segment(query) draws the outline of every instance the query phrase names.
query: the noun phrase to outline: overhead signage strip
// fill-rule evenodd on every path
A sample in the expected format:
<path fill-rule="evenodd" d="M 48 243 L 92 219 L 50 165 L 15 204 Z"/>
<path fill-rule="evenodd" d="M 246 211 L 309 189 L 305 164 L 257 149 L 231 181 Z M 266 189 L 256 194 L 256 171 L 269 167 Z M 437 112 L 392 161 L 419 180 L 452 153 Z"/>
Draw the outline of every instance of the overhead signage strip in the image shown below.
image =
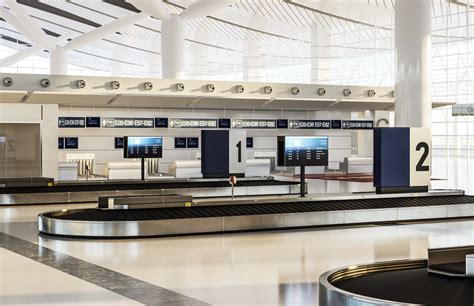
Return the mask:
<path fill-rule="evenodd" d="M 98 117 L 58 117 L 58 128 L 79 128 L 92 127 L 115 128 L 179 128 L 202 129 L 228 128 L 237 129 L 320 129 L 343 129 L 356 130 L 374 129 L 374 121 L 368 120 L 292 120 L 280 119 L 276 120 L 272 119 L 234 119 L 172 118 L 148 118 Z"/>

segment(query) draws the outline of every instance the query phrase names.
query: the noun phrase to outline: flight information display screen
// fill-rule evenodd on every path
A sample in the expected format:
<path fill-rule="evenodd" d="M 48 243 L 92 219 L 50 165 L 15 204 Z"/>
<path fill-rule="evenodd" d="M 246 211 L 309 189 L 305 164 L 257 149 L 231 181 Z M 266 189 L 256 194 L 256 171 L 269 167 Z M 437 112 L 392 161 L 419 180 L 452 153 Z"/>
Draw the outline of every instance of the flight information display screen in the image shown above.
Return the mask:
<path fill-rule="evenodd" d="M 187 140 L 187 148 L 199 148 L 199 138 L 197 137 L 188 137 Z"/>
<path fill-rule="evenodd" d="M 187 138 L 183 137 L 175 137 L 174 139 L 175 143 L 174 147 L 177 149 L 187 148 Z"/>
<path fill-rule="evenodd" d="M 125 136 L 124 139 L 124 158 L 162 158 L 163 144 L 163 137 L 139 137 Z"/>
<path fill-rule="evenodd" d="M 278 139 L 278 166 L 328 166 L 328 136 L 280 136 Z"/>
<path fill-rule="evenodd" d="M 114 142 L 114 148 L 117 149 L 123 149 L 124 147 L 124 137 L 115 137 Z"/>

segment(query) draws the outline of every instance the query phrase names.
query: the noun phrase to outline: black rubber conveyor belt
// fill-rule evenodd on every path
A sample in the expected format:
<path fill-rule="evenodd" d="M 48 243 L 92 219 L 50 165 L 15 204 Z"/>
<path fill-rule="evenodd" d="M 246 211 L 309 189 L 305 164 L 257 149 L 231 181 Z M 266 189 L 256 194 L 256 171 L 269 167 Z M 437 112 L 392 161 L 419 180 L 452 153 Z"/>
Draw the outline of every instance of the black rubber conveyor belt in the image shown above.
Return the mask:
<path fill-rule="evenodd" d="M 426 268 L 413 269 L 397 271 L 380 272 L 360 277 L 344 280 L 336 283 L 335 286 L 349 292 L 375 298 L 406 303 L 440 306 L 470 306 L 474 305 L 474 279 L 449 277 L 428 273 Z"/>
<path fill-rule="evenodd" d="M 0 194 L 13 194 L 36 193 L 53 193 L 76 192 L 111 191 L 120 190 L 134 190 L 173 189 L 196 188 L 212 188 L 231 187 L 227 181 L 212 181 L 168 182 L 146 182 L 142 183 L 136 180 L 136 182 L 120 183 L 97 183 L 63 184 L 50 186 L 16 187 L 10 187 L 0 188 Z M 271 180 L 243 180 L 238 182 L 237 187 L 264 186 L 273 186 L 298 184 L 298 182 Z"/>
<path fill-rule="evenodd" d="M 282 213 L 297 213 L 327 211 L 348 210 L 405 207 L 468 204 L 474 203 L 474 196 L 454 196 L 421 197 L 411 198 L 391 198 L 346 200 L 295 202 L 252 204 L 229 205 L 215 206 L 198 206 L 186 208 L 161 208 L 138 210 L 104 210 L 94 209 L 72 210 L 64 212 L 60 211 L 45 214 L 45 217 L 60 219 L 71 220 L 104 221 L 137 221 L 154 220 L 213 217 L 249 215 L 277 214 Z"/>

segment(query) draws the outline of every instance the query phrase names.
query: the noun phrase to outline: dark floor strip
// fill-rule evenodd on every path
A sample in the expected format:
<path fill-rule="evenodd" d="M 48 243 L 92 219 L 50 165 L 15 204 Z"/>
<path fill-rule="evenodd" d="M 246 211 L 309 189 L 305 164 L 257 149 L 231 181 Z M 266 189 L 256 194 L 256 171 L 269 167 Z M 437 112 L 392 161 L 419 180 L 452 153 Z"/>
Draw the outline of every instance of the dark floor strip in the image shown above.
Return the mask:
<path fill-rule="evenodd" d="M 4 248 L 17 254 L 21 255 L 58 270 L 118 294 L 143 304 L 148 305 L 200 305 L 198 306 L 211 305 L 195 299 L 140 280 L 108 269 L 88 262 L 41 246 L 15 237 L 4 233 L 0 233 L 0 247 Z"/>

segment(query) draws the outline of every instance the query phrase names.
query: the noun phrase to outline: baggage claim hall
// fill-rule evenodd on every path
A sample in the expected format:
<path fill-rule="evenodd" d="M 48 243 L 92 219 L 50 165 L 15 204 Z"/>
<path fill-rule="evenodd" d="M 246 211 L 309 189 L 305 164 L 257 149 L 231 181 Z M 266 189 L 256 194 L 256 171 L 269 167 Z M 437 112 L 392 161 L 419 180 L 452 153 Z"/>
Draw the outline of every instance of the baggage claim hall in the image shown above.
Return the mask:
<path fill-rule="evenodd" d="M 216 306 L 310 305 L 329 306 L 412 305 L 463 306 L 474 305 L 474 11 L 474 0 L 13 0 L 0 0 L 0 305 L 112 305 Z"/>

